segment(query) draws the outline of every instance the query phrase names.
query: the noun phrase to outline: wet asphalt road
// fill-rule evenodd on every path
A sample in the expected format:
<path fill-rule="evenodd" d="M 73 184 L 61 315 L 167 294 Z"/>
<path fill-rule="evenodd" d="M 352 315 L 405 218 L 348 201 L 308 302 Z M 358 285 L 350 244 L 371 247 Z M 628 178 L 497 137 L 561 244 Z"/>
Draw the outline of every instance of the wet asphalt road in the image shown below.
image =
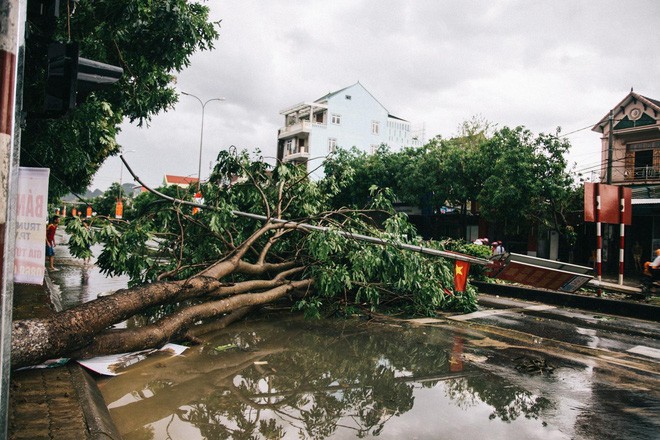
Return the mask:
<path fill-rule="evenodd" d="M 487 295 L 481 295 L 480 311 L 470 314 L 453 317 L 458 321 L 482 324 L 532 335 L 540 338 L 554 340 L 591 349 L 597 349 L 619 355 L 634 356 L 646 361 L 660 363 L 660 326 L 654 322 L 567 309 L 518 300 L 502 299 Z"/>

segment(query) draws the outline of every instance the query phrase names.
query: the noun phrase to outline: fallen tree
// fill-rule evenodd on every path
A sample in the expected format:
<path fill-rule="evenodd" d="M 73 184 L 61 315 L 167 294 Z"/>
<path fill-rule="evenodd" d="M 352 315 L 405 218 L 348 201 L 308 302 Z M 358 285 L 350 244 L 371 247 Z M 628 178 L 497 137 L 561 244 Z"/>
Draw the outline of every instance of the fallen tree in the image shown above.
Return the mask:
<path fill-rule="evenodd" d="M 330 179 L 320 182 L 309 181 L 302 169 L 293 165 L 279 165 L 272 171 L 262 161 L 251 161 L 247 153 L 233 154 L 222 152 L 208 182 L 201 188 L 204 198 L 204 208 L 195 212 L 190 207 L 194 189 L 166 188 L 163 194 L 147 194 L 135 200 L 137 216 L 129 221 L 95 217 L 90 229 L 77 219 L 66 224 L 71 237 L 69 246 L 73 255 L 84 259 L 91 256 L 90 246 L 96 242 L 104 245 L 96 263 L 106 275 L 130 275 L 129 288 L 44 319 L 19 320 L 13 323 L 12 367 L 34 364 L 53 357 L 85 357 L 157 347 L 171 341 L 196 341 L 195 331 L 239 319 L 253 308 L 285 299 L 309 317 L 370 312 L 402 311 L 412 315 L 433 315 L 438 309 L 468 311 L 475 308 L 475 292 L 470 286 L 462 293 L 453 292 L 453 267 L 451 261 L 404 251 L 394 246 L 367 244 L 355 240 L 341 231 L 378 237 L 384 243 L 421 243 L 405 216 L 393 211 L 390 191 L 373 188 L 371 204 L 363 210 L 332 208 L 327 204 L 331 194 L 341 189 L 341 183 Z M 113 325 L 135 316 L 142 325 L 114 330 Z M 236 211 L 262 213 L 265 219 L 237 217 Z M 300 222 L 325 227 L 320 231 L 301 228 Z M 442 249 L 449 243 L 426 243 L 426 247 Z"/>

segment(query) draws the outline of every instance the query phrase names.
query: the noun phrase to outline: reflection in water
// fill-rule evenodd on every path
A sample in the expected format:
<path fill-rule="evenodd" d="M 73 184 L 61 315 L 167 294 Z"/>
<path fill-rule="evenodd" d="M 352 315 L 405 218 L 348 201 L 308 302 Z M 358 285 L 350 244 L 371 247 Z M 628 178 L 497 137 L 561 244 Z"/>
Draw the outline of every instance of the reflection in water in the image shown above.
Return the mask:
<path fill-rule="evenodd" d="M 429 331 L 346 322 L 314 322 L 294 320 L 275 324 L 262 322 L 242 325 L 219 333 L 206 345 L 188 350 L 185 356 L 169 359 L 157 356 L 130 368 L 125 374 L 104 381 L 100 385 L 113 417 L 125 439 L 196 438 L 218 439 L 345 438 L 436 438 L 442 433 L 515 438 L 568 438 L 536 419 L 552 404 L 547 398 L 535 395 L 463 360 L 463 338 L 444 331 Z"/>

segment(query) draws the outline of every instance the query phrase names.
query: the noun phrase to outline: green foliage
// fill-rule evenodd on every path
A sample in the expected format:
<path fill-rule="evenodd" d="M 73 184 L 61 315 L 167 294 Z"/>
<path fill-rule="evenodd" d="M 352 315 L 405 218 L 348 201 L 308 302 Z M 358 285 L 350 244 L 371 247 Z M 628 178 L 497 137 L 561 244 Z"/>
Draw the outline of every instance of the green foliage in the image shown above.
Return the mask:
<path fill-rule="evenodd" d="M 120 186 L 119 183 L 115 182 L 100 196 L 93 199 L 92 204 L 93 210 L 97 215 L 110 217 L 115 215 L 116 210 L 115 210 L 117 201 L 121 197 L 124 204 L 123 207 L 123 217 L 130 217 L 131 205 L 127 196 L 127 195 Z"/>
<path fill-rule="evenodd" d="M 68 219 L 66 223 L 66 231 L 70 236 L 68 245 L 72 255 L 78 258 L 87 259 L 92 257 L 91 247 L 97 240 L 92 226 L 94 219 L 88 220 L 83 220 L 78 217 Z"/>
<path fill-rule="evenodd" d="M 185 0 L 96 0 L 76 3 L 75 13 L 70 16 L 71 35 L 69 39 L 65 3 L 61 1 L 63 10 L 53 38 L 58 41 L 74 41 L 79 43 L 81 55 L 86 58 L 122 67 L 125 73 L 116 84 L 92 93 L 76 109 L 60 119 L 43 119 L 36 117 L 43 105 L 47 47 L 49 43 L 36 23 L 28 23 L 30 32 L 26 41 L 26 61 L 24 95 L 25 109 L 29 115 L 22 137 L 21 165 L 51 168 L 50 195 L 52 199 L 72 191 L 78 192 L 89 186 L 92 177 L 107 157 L 118 154 L 120 147 L 116 141 L 118 126 L 125 118 L 142 124 L 159 112 L 171 108 L 177 101 L 173 75 L 189 65 L 191 55 L 197 51 L 211 49 L 213 41 L 217 38 L 219 23 L 208 22 L 208 6 Z"/>
<path fill-rule="evenodd" d="M 129 221 L 103 220 L 95 229 L 93 241 L 104 243 L 104 249 L 96 263 L 109 275 L 129 274 L 133 283 L 148 282 L 161 278 L 183 279 L 193 276 L 210 265 L 229 256 L 256 231 L 264 225 L 264 221 L 234 215 L 238 211 L 266 215 L 328 227 L 328 232 L 293 229 L 271 231 L 255 241 L 243 261 L 258 264 L 262 250 L 268 249 L 266 262 L 292 262 L 301 269 L 293 278 L 314 280 L 313 286 L 296 305 L 310 317 L 330 313 L 352 314 L 357 310 L 404 311 L 410 314 L 433 315 L 438 309 L 474 310 L 475 292 L 470 286 L 464 294 L 453 293 L 453 262 L 444 259 L 401 250 L 386 244 L 370 244 L 342 235 L 339 231 L 377 237 L 385 243 L 406 243 L 443 248 L 441 243 L 422 243 L 405 215 L 393 212 L 391 191 L 371 188 L 369 210 L 329 210 L 331 194 L 320 190 L 325 184 L 307 180 L 303 169 L 294 165 L 281 164 L 271 170 L 262 161 L 253 161 L 247 153 L 233 154 L 222 152 L 209 180 L 201 189 L 207 207 L 193 215 L 192 208 L 147 193 L 135 199 L 135 217 Z M 171 187 L 160 190 L 179 199 L 192 200 L 194 190 Z M 249 275 L 234 273 L 222 280 L 229 282 L 241 282 Z"/>
<path fill-rule="evenodd" d="M 459 208 L 465 214 L 468 202 L 479 202 L 480 215 L 497 225 L 497 231 L 524 233 L 532 226 L 540 226 L 574 237 L 574 221 L 569 214 L 580 208 L 579 195 L 567 170 L 566 154 L 570 146 L 568 141 L 559 137 L 559 133 L 534 135 L 522 126 L 514 129 L 506 127 L 493 132 L 488 122 L 476 118 L 461 125 L 457 137 L 449 139 L 435 138 L 422 147 L 393 152 L 382 146 L 374 155 L 368 155 L 356 149 L 339 151 L 325 162 L 325 169 L 329 176 L 326 182 L 328 192 L 337 191 L 332 198 L 332 206 L 363 206 L 370 201 L 369 189 L 372 185 L 391 188 L 399 202 L 420 207 L 423 211 L 431 212 L 446 204 Z"/>

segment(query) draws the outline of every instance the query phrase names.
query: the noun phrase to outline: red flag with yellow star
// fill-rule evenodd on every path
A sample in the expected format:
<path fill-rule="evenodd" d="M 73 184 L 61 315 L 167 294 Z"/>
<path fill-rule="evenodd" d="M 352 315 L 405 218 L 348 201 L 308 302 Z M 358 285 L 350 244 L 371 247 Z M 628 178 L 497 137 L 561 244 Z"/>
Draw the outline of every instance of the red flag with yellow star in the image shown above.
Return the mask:
<path fill-rule="evenodd" d="M 468 273 L 470 267 L 470 263 L 464 261 L 456 260 L 455 263 L 454 274 L 455 292 L 464 292 L 466 286 Z"/>

